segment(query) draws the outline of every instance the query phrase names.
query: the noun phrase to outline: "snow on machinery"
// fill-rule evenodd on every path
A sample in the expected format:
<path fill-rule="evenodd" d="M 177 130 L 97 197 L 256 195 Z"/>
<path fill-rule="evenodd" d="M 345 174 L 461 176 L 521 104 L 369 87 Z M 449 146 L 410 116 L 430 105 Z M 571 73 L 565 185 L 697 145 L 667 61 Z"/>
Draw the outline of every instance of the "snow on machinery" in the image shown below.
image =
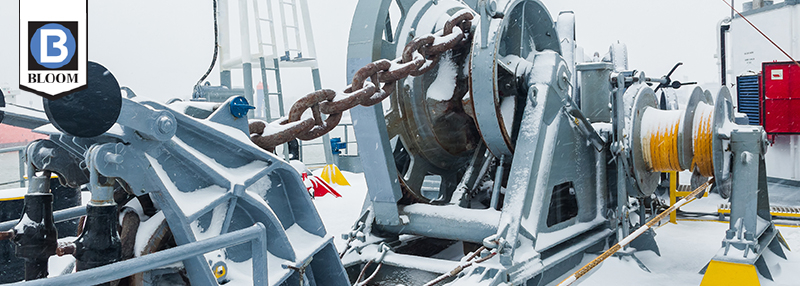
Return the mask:
<path fill-rule="evenodd" d="M 179 101 L 166 105 L 136 97 L 128 88 L 125 99 L 115 77 L 101 65 L 89 62 L 88 88 L 54 101 L 45 100 L 46 117 L 40 115 L 38 132 L 48 134 L 50 139 L 32 142 L 27 148 L 26 164 L 31 175 L 22 220 L 0 223 L 1 239 L 13 239 L 19 257 L 25 258 L 25 285 L 65 285 L 76 283 L 91 285 L 109 282 L 136 285 L 219 285 L 281 285 L 307 282 L 313 285 L 349 285 L 329 234 L 325 230 L 299 175 L 289 164 L 251 143 L 246 113 L 251 108 L 241 95 L 233 97 L 222 103 L 188 102 Z M 88 189 L 92 193 L 89 204 L 55 212 L 49 207 L 52 197 L 45 182 L 52 173 L 57 173 L 63 184 Z M 54 222 L 76 218 L 86 214 L 78 240 L 56 244 Z M 76 262 L 48 274 L 48 259 L 55 254 L 75 256 Z M 6 120 L 18 115 L 12 112 L 6 112 Z"/>
<path fill-rule="evenodd" d="M 720 251 L 708 267 L 708 282 L 733 278 L 720 272 L 730 265 L 744 265 L 748 278 L 771 276 L 760 254 L 767 248 L 783 257 L 782 240 L 771 222 L 763 160 L 766 149 L 764 131 L 759 127 L 734 125 L 733 106 L 726 87 L 712 93 L 695 87 L 688 105 L 681 110 L 661 110 L 656 90 L 682 86 L 668 76 L 653 78 L 629 69 L 624 45 L 614 44 L 602 62 L 580 62 L 576 51 L 573 13 L 561 13 L 554 24 L 547 9 L 536 0 L 498 1 L 394 1 L 359 1 L 353 20 L 348 48 L 348 76 L 355 79 L 359 66 L 384 58 L 399 58 L 406 54 L 409 46 L 430 34 L 445 35 L 449 20 L 467 11 L 474 16 L 469 29 L 464 27 L 466 44 L 427 59 L 431 71 L 395 81 L 388 108 L 359 106 L 351 111 L 363 161 L 369 192 L 362 217 L 347 236 L 349 243 L 342 260 L 353 282 L 369 276 L 381 284 L 421 285 L 434 279 L 458 285 L 467 281 L 484 285 L 537 285 L 549 283 L 579 264 L 585 252 L 596 252 L 628 235 L 645 221 L 645 204 L 659 184 L 661 172 L 694 170 L 696 178 L 715 177 L 715 188 L 738 205 Z M 459 243 L 465 253 L 474 253 L 460 262 L 432 256 Z M 631 244 L 636 249 L 656 249 L 651 231 Z M 639 221 L 631 221 L 628 214 L 637 210 L 628 203 L 631 197 L 639 201 Z M 391 6 L 401 11 L 397 26 L 389 16 Z"/>
<path fill-rule="evenodd" d="M 194 285 L 213 285 L 217 283 L 339 285 L 354 283 L 421 285 L 432 282 L 487 285 L 547 284 L 577 266 L 585 252 L 598 252 L 629 234 L 638 222 L 629 220 L 630 196 L 642 201 L 654 193 L 661 171 L 696 169 L 699 176 L 715 176 L 718 190 L 730 189 L 732 199 L 731 226 L 715 261 L 732 262 L 769 276 L 760 254 L 767 248 L 781 255 L 778 234 L 770 220 L 763 159 L 765 147 L 761 128 L 731 124 L 732 105 L 724 87 L 715 95 L 695 88 L 689 106 L 679 111 L 661 111 L 653 88 L 680 87 L 667 76 L 655 79 L 628 70 L 624 45 L 613 44 L 606 61 L 585 63 L 576 60 L 573 13 L 561 13 L 556 24 L 539 0 L 495 1 L 379 1 L 365 0 L 358 3 L 349 42 L 348 74 L 353 83 L 342 98 L 329 89 L 315 92 L 295 103 L 287 120 L 275 123 L 247 122 L 248 103 L 241 97 L 232 97 L 222 103 L 176 102 L 166 105 L 138 98 L 129 91 L 124 99 L 115 78 L 99 64 L 90 65 L 89 92 L 46 103 L 47 118 L 37 130 L 49 134 L 51 139 L 31 143 L 27 151 L 32 183 L 55 172 L 71 186 L 85 186 L 93 193 L 90 205 L 53 213 L 46 205 L 48 193 L 43 183 L 31 184 L 25 210 L 28 220 L 0 223 L 3 238 L 13 238 L 23 249 L 38 248 L 47 252 L 24 254 L 31 269 L 29 279 L 44 278 L 42 262 L 55 253 L 76 255 L 79 272 L 26 282 L 39 285 L 79 280 L 91 284 L 121 279 L 153 283 L 187 280 Z M 264 151 L 295 138 L 314 138 L 328 131 L 348 108 L 352 111 L 369 191 L 364 210 L 338 257 L 299 176 L 289 164 Z M 87 213 L 83 234 L 73 243 L 54 245 L 51 224 Z M 471 254 L 459 262 L 434 255 L 453 248 Z M 631 245 L 638 250 L 652 248 L 652 232 Z M 708 279 L 724 279 L 717 267 L 729 264 L 711 262 Z M 393 2 L 402 13 L 396 28 L 388 14 Z M 389 112 L 377 104 L 391 94 Z M 142 212 L 121 207 L 138 201 Z M 310 108 L 315 118 L 301 117 Z M 644 222 L 644 204 L 640 203 L 640 216 Z M 6 111 L 6 119 L 19 117 Z"/>

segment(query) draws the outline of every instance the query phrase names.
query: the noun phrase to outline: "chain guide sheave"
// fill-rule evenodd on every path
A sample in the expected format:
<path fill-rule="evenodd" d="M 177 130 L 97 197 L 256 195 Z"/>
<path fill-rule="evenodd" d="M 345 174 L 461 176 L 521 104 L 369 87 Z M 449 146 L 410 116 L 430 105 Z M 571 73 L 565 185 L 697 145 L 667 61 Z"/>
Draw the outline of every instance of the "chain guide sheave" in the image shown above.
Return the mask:
<path fill-rule="evenodd" d="M 122 108 L 122 100 L 120 87 L 117 80 L 105 67 L 100 64 L 89 61 L 87 68 L 88 85 L 86 89 L 72 93 L 56 100 L 43 99 L 44 110 L 51 123 L 60 131 L 78 137 L 88 138 L 98 136 L 106 132 L 116 123 Z"/>
<path fill-rule="evenodd" d="M 386 116 L 386 120 L 390 138 L 397 134 L 394 156 L 404 196 L 400 203 L 428 202 L 433 199 L 434 203 L 450 201 L 449 196 L 463 175 L 468 161 L 481 140 L 472 115 L 466 112 L 464 98 L 469 89 L 469 81 L 467 69 L 474 28 L 467 26 L 461 29 L 466 32 L 463 44 L 443 53 L 434 67 L 426 74 L 407 78 L 399 82 L 396 93 L 391 96 L 391 108 Z M 413 5 L 426 6 L 419 10 L 420 17 L 406 16 L 405 20 L 412 21 L 411 26 L 404 22 L 403 27 L 412 27 L 416 33 L 434 32 L 444 26 L 439 19 L 473 11 L 459 2 L 451 1 L 442 1 L 435 5 L 427 5 L 423 1 Z M 438 197 L 422 196 L 423 183 L 429 175 L 439 176 Z M 403 43 L 408 31 L 399 29 L 397 38 L 399 43 Z M 434 188 L 436 184 L 426 184 Z"/>

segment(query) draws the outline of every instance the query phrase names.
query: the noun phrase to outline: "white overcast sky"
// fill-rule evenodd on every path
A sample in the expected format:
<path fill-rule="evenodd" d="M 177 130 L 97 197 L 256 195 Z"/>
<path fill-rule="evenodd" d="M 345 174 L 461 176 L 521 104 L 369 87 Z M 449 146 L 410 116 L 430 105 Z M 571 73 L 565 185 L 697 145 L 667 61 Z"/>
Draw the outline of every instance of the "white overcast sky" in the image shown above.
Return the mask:
<path fill-rule="evenodd" d="M 212 0 L 158 0 L 124 1 L 89 0 L 89 59 L 103 64 L 113 72 L 122 85 L 129 86 L 140 95 L 163 101 L 172 98 L 189 98 L 193 85 L 209 65 L 213 47 Z M 619 41 L 627 44 L 630 68 L 644 71 L 650 76 L 664 75 L 679 60 L 685 65 L 675 73 L 674 79 L 708 83 L 717 81 L 716 38 L 717 23 L 731 13 L 721 0 L 544 0 L 544 4 L 555 17 L 560 11 L 573 10 L 576 16 L 577 42 L 589 56 L 597 51 L 603 56 L 612 42 Z M 323 88 L 342 89 L 345 85 L 346 44 L 357 0 L 308 0 L 319 62 Z M 0 82 L 14 86 L 18 85 L 18 0 L 3 0 L 0 4 L 0 75 Z M 308 70 L 285 70 L 283 79 L 288 101 L 312 89 Z M 220 81 L 216 68 L 209 78 L 215 85 Z M 740 8 L 743 1 L 736 1 Z"/>

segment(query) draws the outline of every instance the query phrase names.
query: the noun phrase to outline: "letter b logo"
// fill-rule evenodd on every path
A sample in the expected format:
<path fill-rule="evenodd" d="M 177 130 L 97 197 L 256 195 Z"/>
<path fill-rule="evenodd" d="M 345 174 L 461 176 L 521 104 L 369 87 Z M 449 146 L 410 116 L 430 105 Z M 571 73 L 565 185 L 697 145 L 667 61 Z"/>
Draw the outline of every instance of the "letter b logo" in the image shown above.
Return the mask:
<path fill-rule="evenodd" d="M 28 66 L 30 70 L 77 70 L 77 58 L 76 54 L 77 44 L 77 22 L 29 22 L 29 32 L 30 48 Z"/>

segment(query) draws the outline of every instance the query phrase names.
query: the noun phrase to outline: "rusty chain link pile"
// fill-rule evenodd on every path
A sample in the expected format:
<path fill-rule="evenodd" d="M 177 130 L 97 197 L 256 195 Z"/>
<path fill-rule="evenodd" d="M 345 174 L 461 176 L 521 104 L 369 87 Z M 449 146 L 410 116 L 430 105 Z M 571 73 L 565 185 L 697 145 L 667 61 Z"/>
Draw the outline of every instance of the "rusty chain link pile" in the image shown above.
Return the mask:
<path fill-rule="evenodd" d="M 275 147 L 295 139 L 310 140 L 317 138 L 327 133 L 337 126 L 344 112 L 358 105 L 371 106 L 379 103 L 394 92 L 396 81 L 411 76 L 419 76 L 429 71 L 437 64 L 442 53 L 468 43 L 473 16 L 469 11 L 463 10 L 451 16 L 445 24 L 444 28 L 435 34 L 429 34 L 415 38 L 405 46 L 402 57 L 392 60 L 382 59 L 368 64 L 354 74 L 351 85 L 341 93 L 328 89 L 318 90 L 308 94 L 294 103 L 289 112 L 288 117 L 280 122 L 280 130 L 266 135 L 262 135 L 267 126 L 262 120 L 248 124 L 252 142 L 266 150 L 273 151 Z M 301 120 L 301 116 L 310 108 L 312 112 L 312 117 Z M 322 114 L 328 115 L 327 119 L 323 120 Z"/>

